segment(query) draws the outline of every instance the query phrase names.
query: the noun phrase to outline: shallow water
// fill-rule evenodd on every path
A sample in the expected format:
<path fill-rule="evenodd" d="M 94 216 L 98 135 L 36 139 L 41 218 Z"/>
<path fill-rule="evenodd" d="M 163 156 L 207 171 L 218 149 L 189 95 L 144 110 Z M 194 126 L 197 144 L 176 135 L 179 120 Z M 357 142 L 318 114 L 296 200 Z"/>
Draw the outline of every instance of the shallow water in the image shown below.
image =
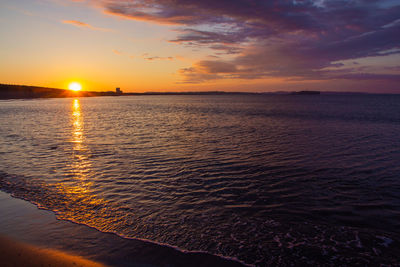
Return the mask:
<path fill-rule="evenodd" d="M 296 262 L 310 264 L 326 262 L 349 264 L 355 263 L 398 262 L 400 216 L 400 97 L 396 95 L 374 95 L 340 96 L 330 95 L 308 96 L 289 95 L 277 96 L 257 96 L 226 95 L 222 96 L 146 96 L 0 101 L 0 188 L 56 212 L 58 218 L 70 220 L 129 237 L 145 239 L 178 247 L 185 250 L 200 251 L 237 258 L 247 263 L 258 265 Z"/>

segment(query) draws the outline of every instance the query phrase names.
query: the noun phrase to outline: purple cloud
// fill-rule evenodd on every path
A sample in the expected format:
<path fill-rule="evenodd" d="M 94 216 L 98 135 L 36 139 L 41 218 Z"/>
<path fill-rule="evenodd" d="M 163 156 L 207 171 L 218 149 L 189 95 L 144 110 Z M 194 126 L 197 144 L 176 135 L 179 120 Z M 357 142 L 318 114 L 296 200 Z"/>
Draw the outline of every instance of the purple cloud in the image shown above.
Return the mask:
<path fill-rule="evenodd" d="M 305 80 L 342 79 L 374 79 L 379 80 L 385 78 L 392 80 L 400 75 L 399 71 L 377 74 L 378 70 L 370 69 L 371 73 L 363 72 L 351 68 L 343 69 L 341 61 L 371 57 L 397 56 L 400 52 L 400 3 L 383 0 L 262 0 L 258 1 L 250 0 L 184 0 L 106 0 L 95 1 L 102 6 L 107 13 L 132 19 L 164 24 L 174 24 L 178 26 L 178 36 L 169 42 L 193 46 L 207 47 L 213 49 L 216 55 L 231 55 L 229 59 L 209 60 L 202 60 L 180 71 L 186 82 L 202 82 L 207 80 L 228 78 L 253 79 L 271 77 Z"/>

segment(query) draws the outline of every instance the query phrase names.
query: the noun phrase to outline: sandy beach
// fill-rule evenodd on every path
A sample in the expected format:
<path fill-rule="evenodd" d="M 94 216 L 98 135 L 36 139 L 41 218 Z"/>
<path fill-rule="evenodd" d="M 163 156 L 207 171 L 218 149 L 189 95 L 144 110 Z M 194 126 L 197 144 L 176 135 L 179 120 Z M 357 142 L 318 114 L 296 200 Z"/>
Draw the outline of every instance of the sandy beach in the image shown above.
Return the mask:
<path fill-rule="evenodd" d="M 92 267 L 104 267 L 105 265 L 86 259 L 82 257 L 65 253 L 61 251 L 50 249 L 46 249 L 20 242 L 17 241 L 4 236 L 0 236 L 0 260 L 1 266 L 7 267 L 10 266 L 29 266 L 33 267 L 38 266 L 50 266 L 67 267 L 71 266 Z"/>

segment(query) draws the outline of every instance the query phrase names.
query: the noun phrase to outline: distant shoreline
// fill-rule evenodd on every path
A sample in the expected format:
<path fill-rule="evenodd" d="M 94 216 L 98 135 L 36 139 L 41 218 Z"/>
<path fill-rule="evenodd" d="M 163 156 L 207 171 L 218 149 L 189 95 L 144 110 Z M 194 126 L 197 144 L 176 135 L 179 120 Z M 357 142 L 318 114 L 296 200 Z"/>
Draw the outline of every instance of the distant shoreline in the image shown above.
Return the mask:
<path fill-rule="evenodd" d="M 237 92 L 215 91 L 196 91 L 174 92 L 159 92 L 155 91 L 145 92 L 137 92 L 119 93 L 111 91 L 100 92 L 96 91 L 74 91 L 63 89 L 34 86 L 20 85 L 0 84 L 0 100 L 11 99 L 24 99 L 47 98 L 60 98 L 83 97 L 112 96 L 134 96 L 169 95 L 316 95 L 314 96 L 323 95 L 363 95 L 377 94 L 379 93 L 352 92 L 317 91 L 313 90 L 293 91 L 258 92 Z"/>

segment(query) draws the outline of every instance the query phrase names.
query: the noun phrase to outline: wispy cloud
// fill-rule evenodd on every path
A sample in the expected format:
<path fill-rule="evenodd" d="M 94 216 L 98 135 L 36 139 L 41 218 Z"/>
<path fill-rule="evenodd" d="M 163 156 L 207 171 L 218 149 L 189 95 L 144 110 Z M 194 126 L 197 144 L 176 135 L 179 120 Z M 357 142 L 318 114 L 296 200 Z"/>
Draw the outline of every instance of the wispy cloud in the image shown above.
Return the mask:
<path fill-rule="evenodd" d="M 174 60 L 174 57 L 169 56 L 169 57 L 152 56 L 151 56 L 149 57 L 144 57 L 144 59 L 149 61 L 162 60 Z"/>
<path fill-rule="evenodd" d="M 114 49 L 112 49 L 112 52 L 117 55 L 121 55 L 123 53 L 121 51 Z"/>
<path fill-rule="evenodd" d="M 102 31 L 110 31 L 110 29 L 103 28 L 92 26 L 92 25 L 81 21 L 75 20 L 62 20 L 62 23 L 67 24 L 69 24 L 77 27 L 89 29 L 93 30 Z"/>
<path fill-rule="evenodd" d="M 174 57 L 170 56 L 164 56 L 166 57 L 158 56 L 150 55 L 149 53 L 145 53 L 141 55 L 144 60 L 150 61 L 163 60 L 171 60 L 171 61 L 175 59 Z"/>

